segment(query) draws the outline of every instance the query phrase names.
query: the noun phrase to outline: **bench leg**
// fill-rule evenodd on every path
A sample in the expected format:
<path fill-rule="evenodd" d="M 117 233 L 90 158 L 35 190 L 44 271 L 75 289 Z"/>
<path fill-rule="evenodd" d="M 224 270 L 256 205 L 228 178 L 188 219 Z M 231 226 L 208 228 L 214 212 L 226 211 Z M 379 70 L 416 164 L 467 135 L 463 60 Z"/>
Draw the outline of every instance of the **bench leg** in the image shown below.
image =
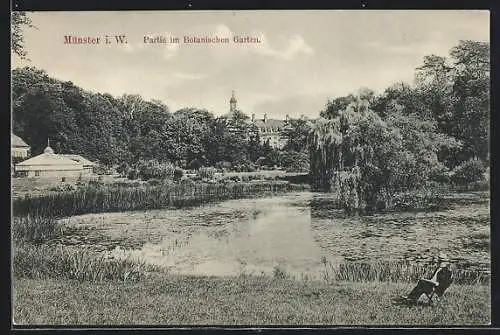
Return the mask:
<path fill-rule="evenodd" d="M 435 296 L 434 292 L 430 292 L 432 293 L 425 293 L 426 297 L 428 298 L 428 302 L 429 304 L 433 304 L 434 300 L 433 302 L 433 297 Z"/>

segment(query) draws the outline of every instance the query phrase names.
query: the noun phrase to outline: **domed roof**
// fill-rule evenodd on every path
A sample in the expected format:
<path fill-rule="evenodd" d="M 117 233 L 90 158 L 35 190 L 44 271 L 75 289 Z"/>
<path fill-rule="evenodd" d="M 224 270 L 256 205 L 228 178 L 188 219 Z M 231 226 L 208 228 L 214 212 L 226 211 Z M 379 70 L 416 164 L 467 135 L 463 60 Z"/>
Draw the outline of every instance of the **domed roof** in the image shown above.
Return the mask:
<path fill-rule="evenodd" d="M 54 150 L 49 146 L 48 146 L 44 149 L 44 153 L 49 154 L 54 154 Z"/>

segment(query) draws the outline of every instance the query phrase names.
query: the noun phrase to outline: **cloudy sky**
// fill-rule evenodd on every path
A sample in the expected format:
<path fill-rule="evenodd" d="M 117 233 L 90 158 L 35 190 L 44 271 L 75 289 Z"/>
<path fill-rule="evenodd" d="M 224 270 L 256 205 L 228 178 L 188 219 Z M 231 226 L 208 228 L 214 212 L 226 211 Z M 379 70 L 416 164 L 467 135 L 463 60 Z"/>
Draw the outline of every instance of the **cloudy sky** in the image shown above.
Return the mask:
<path fill-rule="evenodd" d="M 201 107 L 220 115 L 228 112 L 231 91 L 235 89 L 239 108 L 248 114 L 280 118 L 288 114 L 293 117 L 304 115 L 316 117 L 328 99 L 357 91 L 361 87 L 368 87 L 377 92 L 398 81 L 413 82 L 415 68 L 421 64 L 424 55 L 435 54 L 445 56 L 462 38 L 489 42 L 489 11 L 295 11 L 135 12 L 44 12 L 30 13 L 34 25 L 39 29 L 25 29 L 25 44 L 30 63 L 23 62 L 13 55 L 12 64 L 13 68 L 27 64 L 44 69 L 51 76 L 72 82 L 88 90 L 109 93 L 116 96 L 124 94 L 141 94 L 144 98 L 161 100 L 173 111 L 183 107 Z M 182 44 L 182 36 L 214 36 L 231 38 L 235 36 L 258 36 L 263 42 L 256 44 Z M 101 43 L 97 45 L 64 45 L 64 35 L 101 37 Z M 181 37 L 181 44 L 144 44 L 144 35 L 154 36 L 158 35 Z M 127 35 L 128 44 L 103 44 L 104 35 Z"/>

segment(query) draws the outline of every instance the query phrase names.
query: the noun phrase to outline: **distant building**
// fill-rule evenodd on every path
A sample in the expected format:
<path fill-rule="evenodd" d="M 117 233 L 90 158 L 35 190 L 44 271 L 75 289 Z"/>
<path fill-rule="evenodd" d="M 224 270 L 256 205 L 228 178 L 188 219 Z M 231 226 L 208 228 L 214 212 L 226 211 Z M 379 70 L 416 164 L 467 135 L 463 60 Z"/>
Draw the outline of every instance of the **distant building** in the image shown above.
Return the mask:
<path fill-rule="evenodd" d="M 263 119 L 255 119 L 255 115 L 252 115 L 252 122 L 258 127 L 260 140 L 262 144 L 269 142 L 270 146 L 274 148 L 281 149 L 286 145 L 287 139 L 283 137 L 283 133 L 286 128 L 290 126 L 288 114 L 285 119 L 269 119 L 265 113 Z"/>
<path fill-rule="evenodd" d="M 12 158 L 21 159 L 25 159 L 29 157 L 30 153 L 30 147 L 24 140 L 12 133 L 11 134 L 11 156 Z"/>
<path fill-rule="evenodd" d="M 268 141 L 271 147 L 281 149 L 286 145 L 287 140 L 283 136 L 283 132 L 290 124 L 288 114 L 285 119 L 269 119 L 265 113 L 263 119 L 256 119 L 253 113 L 250 122 L 254 124 L 258 129 L 261 145 Z M 231 118 L 233 114 L 237 111 L 237 101 L 235 97 L 235 93 L 236 92 L 232 91 L 232 95 L 229 102 L 230 104 L 230 112 L 224 116 L 228 117 L 226 118 Z"/>
<path fill-rule="evenodd" d="M 15 165 L 15 169 L 16 175 L 23 177 L 57 178 L 77 178 L 81 176 L 85 173 L 83 164 L 72 159 L 54 153 L 53 149 L 49 146 L 47 146 L 42 154 L 31 158 Z"/>

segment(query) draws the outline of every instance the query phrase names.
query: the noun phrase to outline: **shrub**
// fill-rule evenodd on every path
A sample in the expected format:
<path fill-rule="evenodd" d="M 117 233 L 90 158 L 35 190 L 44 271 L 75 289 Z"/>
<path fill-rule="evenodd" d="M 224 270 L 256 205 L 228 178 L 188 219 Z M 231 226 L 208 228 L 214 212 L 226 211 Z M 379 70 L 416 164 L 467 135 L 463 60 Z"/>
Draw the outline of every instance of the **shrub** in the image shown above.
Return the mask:
<path fill-rule="evenodd" d="M 462 163 L 455 168 L 452 172 L 451 180 L 453 184 L 460 185 L 464 185 L 475 182 L 479 181 L 484 178 L 484 174 L 486 170 L 486 168 L 483 162 L 479 160 L 472 160 L 472 159 Z"/>
<path fill-rule="evenodd" d="M 180 181 L 180 183 L 182 186 L 186 186 L 193 187 L 195 186 L 195 182 L 188 177 L 187 176 L 183 176 Z"/>
<path fill-rule="evenodd" d="M 424 189 L 407 192 L 403 192 L 393 195 L 390 200 L 390 204 L 389 208 L 395 210 L 400 211 L 423 210 L 436 210 L 444 208 L 444 197 L 442 193 L 434 189 L 430 188 L 431 189 Z"/>
<path fill-rule="evenodd" d="M 72 191 L 76 189 L 76 188 L 74 185 L 70 184 L 61 184 L 63 185 L 58 185 L 55 187 L 53 187 L 50 189 L 51 191 L 62 192 Z"/>
<path fill-rule="evenodd" d="M 104 185 L 104 184 L 101 178 L 97 179 L 92 179 L 88 181 L 88 186 L 93 187 L 100 187 Z"/>
<path fill-rule="evenodd" d="M 144 180 L 147 180 L 155 178 L 158 179 L 169 179 L 173 178 L 174 170 L 174 166 L 170 163 L 161 163 L 156 160 L 140 160 L 137 164 L 136 169 L 137 167 L 139 177 Z"/>
<path fill-rule="evenodd" d="M 184 175 L 184 170 L 178 167 L 174 169 L 173 176 L 173 180 L 176 181 L 180 181 Z"/>
<path fill-rule="evenodd" d="M 198 172 L 198 176 L 202 178 L 203 179 L 207 179 L 209 180 L 214 179 L 216 171 L 216 168 L 210 167 L 201 167 Z"/>
<path fill-rule="evenodd" d="M 161 180 L 157 179 L 151 179 L 147 181 L 148 185 L 155 186 L 161 184 Z"/>
<path fill-rule="evenodd" d="M 187 168 L 193 170 L 197 170 L 201 168 L 202 167 L 202 163 L 197 159 L 193 159 L 192 162 L 191 160 L 187 166 Z"/>
<path fill-rule="evenodd" d="M 138 178 L 139 176 L 138 170 L 134 168 L 132 168 L 128 170 L 127 174 L 127 178 L 130 180 L 134 180 Z"/>
<path fill-rule="evenodd" d="M 129 166 L 127 162 L 122 162 L 116 169 L 116 170 L 119 174 L 124 176 L 127 175 L 128 169 L 129 171 Z"/>
<path fill-rule="evenodd" d="M 451 180 L 451 177 L 452 173 L 448 168 L 443 165 L 440 165 L 431 172 L 429 179 L 431 181 L 442 184 L 449 184 Z"/>
<path fill-rule="evenodd" d="M 280 280 L 289 279 L 290 277 L 290 276 L 286 271 L 286 270 L 278 266 L 274 266 L 273 271 L 273 277 L 276 279 Z"/>
<path fill-rule="evenodd" d="M 227 161 L 220 161 L 215 164 L 215 167 L 220 170 L 224 170 L 226 171 L 231 169 L 232 167 L 232 163 Z"/>

